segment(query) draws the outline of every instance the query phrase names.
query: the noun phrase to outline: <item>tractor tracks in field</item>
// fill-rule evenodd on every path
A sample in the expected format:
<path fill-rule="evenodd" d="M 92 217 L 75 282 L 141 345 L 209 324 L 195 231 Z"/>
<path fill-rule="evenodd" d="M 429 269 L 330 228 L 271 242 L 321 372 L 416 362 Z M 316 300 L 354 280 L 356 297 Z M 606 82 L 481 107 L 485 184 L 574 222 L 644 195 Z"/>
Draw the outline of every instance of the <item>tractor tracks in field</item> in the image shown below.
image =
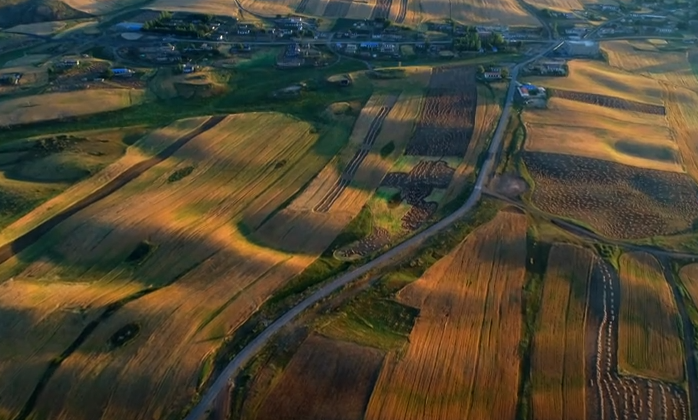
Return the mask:
<path fill-rule="evenodd" d="M 71 205 L 62 211 L 23 234 L 10 242 L 0 246 L 0 263 L 3 263 L 36 242 L 44 235 L 64 221 L 84 209 L 107 197 L 154 166 L 164 161 L 195 137 L 212 128 L 221 122 L 226 116 L 213 116 L 196 129 L 179 138 L 169 146 L 154 156 L 131 167 L 92 193 Z"/>
<path fill-rule="evenodd" d="M 688 420 L 690 416 L 686 391 L 677 384 L 619 373 L 618 366 L 618 328 L 620 297 L 620 287 L 618 275 L 607 262 L 597 258 L 591 279 L 587 311 L 586 352 L 589 359 L 587 376 L 591 380 L 587 383 L 589 408 L 597 413 L 600 420 L 651 420 L 658 418 L 665 420 Z"/>
<path fill-rule="evenodd" d="M 372 148 L 375 141 L 382 128 L 382 124 L 392 108 L 392 104 L 381 107 L 377 116 L 372 122 L 360 148 L 355 154 L 339 178 L 332 187 L 318 203 L 313 209 L 314 212 L 327 213 L 351 182 L 358 169 Z"/>
<path fill-rule="evenodd" d="M 401 24 L 404 23 L 404 22 L 406 15 L 408 4 L 408 0 L 398 0 L 399 2 L 399 7 L 398 12 L 395 18 L 395 23 Z"/>

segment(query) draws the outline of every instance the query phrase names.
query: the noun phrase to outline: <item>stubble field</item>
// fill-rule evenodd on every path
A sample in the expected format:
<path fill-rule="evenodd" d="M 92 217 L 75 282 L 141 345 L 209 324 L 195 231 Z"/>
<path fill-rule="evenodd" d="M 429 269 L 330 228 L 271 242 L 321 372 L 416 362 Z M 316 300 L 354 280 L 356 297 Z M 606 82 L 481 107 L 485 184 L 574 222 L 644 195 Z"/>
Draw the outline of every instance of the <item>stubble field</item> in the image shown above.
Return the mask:
<path fill-rule="evenodd" d="M 569 245 L 556 245 L 550 251 L 547 269 L 543 283 L 542 305 L 538 315 L 537 328 L 534 338 L 531 364 L 532 404 L 533 418 L 537 420 L 560 419 L 560 420 L 585 419 L 586 402 L 585 353 L 584 339 L 588 282 L 594 258 L 590 251 Z"/>
<path fill-rule="evenodd" d="M 261 220 L 308 182 L 327 162 L 332 154 L 317 153 L 318 135 L 312 133 L 309 125 L 278 114 L 257 113 L 235 115 L 208 121 L 209 129 L 183 145 L 175 154 L 109 196 L 76 214 L 43 237 L 42 241 L 0 266 L 0 273 L 8 288 L 19 288 L 27 301 L 45 302 L 39 308 L 16 308 L 4 299 L 14 295 L 5 293 L 0 307 L 9 313 L 11 329 L 5 336 L 14 344 L 3 356 L 2 376 L 11 379 L 12 387 L 2 389 L 1 398 L 5 412 L 26 414 L 57 419 L 135 419 L 179 415 L 191 398 L 201 380 L 200 371 L 205 359 L 218 348 L 223 338 L 243 322 L 274 290 L 308 266 L 318 255 L 293 255 L 249 243 L 236 228 L 238 222 Z M 78 293 L 48 295 L 43 285 L 47 279 L 58 285 L 76 285 Z M 41 342 L 52 335 L 48 350 Z M 29 402 L 30 393 L 37 389 L 36 398 Z M 333 239 L 307 237 L 308 241 Z"/>
<path fill-rule="evenodd" d="M 534 205 L 544 211 L 582 221 L 600 234 L 610 237 L 624 239 L 635 239 L 676 233 L 691 229 L 694 221 L 698 216 L 698 188 L 690 177 L 685 174 L 636 168 L 631 166 L 583 157 L 550 153 L 524 152 L 522 158 L 535 184 L 532 199 Z"/>
<path fill-rule="evenodd" d="M 521 293 L 525 272 L 526 240 L 526 216 L 513 213 L 500 213 L 493 221 L 475 231 L 456 249 L 435 264 L 417 281 L 409 285 L 398 294 L 402 303 L 421 309 L 409 339 L 410 343 L 404 355 L 389 354 L 369 402 L 365 419 L 386 419 L 460 418 L 467 419 L 498 418 L 514 418 L 519 380 L 519 356 L 517 351 L 521 330 Z"/>
<path fill-rule="evenodd" d="M 525 151 L 556 153 L 603 160 L 641 168 L 677 172 L 683 172 L 679 149 L 672 138 L 672 134 L 664 116 L 617 110 L 553 97 L 549 100 L 547 109 L 529 109 L 524 113 L 527 135 Z"/>
<path fill-rule="evenodd" d="M 384 357 L 381 351 L 351 343 L 327 338 L 320 335 L 311 335 L 295 354 L 281 377 L 262 404 L 256 420 L 292 420 L 296 419 L 313 420 L 362 420 L 364 412 Z"/>
<path fill-rule="evenodd" d="M 61 93 L 51 93 L 26 97 L 14 98 L 0 102 L 0 126 L 9 127 L 20 124 L 24 124 L 55 120 L 116 110 L 132 106 L 141 103 L 145 98 L 145 93 L 141 90 L 115 89 L 100 89 Z"/>
<path fill-rule="evenodd" d="M 620 259 L 620 277 L 621 293 L 619 339 L 619 367 L 622 371 L 640 376 L 678 383 L 682 382 L 684 375 L 684 365 L 683 348 L 679 328 L 680 320 L 671 290 L 665 279 L 660 266 L 655 258 L 645 253 L 632 253 L 623 255 Z"/>

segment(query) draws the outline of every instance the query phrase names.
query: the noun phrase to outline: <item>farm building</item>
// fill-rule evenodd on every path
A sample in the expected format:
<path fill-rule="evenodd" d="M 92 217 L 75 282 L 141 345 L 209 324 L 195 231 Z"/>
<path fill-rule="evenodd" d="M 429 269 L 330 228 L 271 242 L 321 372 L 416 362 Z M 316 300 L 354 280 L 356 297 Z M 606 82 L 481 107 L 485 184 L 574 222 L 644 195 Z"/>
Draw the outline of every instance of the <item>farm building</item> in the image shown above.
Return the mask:
<path fill-rule="evenodd" d="M 19 81 L 21 77 L 21 74 L 17 73 L 12 73 L 14 74 L 6 74 L 0 75 L 0 85 L 15 85 L 19 84 Z"/>
<path fill-rule="evenodd" d="M 112 73 L 115 77 L 129 77 L 133 75 L 135 71 L 125 68 L 115 68 L 111 69 Z"/>
<path fill-rule="evenodd" d="M 355 54 L 357 51 L 357 45 L 355 44 L 347 44 L 345 50 L 346 53 L 349 54 Z"/>
<path fill-rule="evenodd" d="M 586 40 L 567 40 L 554 50 L 554 53 L 558 55 L 570 57 L 594 57 L 599 55 L 600 53 L 599 43 L 594 41 Z"/>
<path fill-rule="evenodd" d="M 144 25 L 143 23 L 127 22 L 121 22 L 116 25 L 117 30 L 130 31 L 140 31 L 143 29 Z"/>
<path fill-rule="evenodd" d="M 502 78 L 501 71 L 486 71 L 483 75 L 484 78 L 488 80 L 498 80 Z"/>

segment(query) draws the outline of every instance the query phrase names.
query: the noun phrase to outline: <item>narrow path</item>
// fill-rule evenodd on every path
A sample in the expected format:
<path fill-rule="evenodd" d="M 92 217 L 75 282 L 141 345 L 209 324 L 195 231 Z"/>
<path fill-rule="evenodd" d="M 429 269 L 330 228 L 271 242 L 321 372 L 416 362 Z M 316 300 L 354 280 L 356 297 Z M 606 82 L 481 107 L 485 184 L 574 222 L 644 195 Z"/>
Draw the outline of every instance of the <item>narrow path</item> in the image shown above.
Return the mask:
<path fill-rule="evenodd" d="M 532 58 L 516 65 L 511 72 L 511 81 L 506 98 L 504 107 L 490 145 L 486 159 L 481 168 L 471 195 L 463 205 L 453 213 L 416 235 L 410 238 L 364 265 L 330 282 L 284 314 L 265 329 L 261 334 L 256 337 L 235 356 L 203 396 L 199 402 L 187 416 L 184 420 L 202 420 L 209 412 L 214 402 L 221 392 L 228 389 L 229 384 L 239 370 L 258 352 L 266 345 L 277 332 L 307 308 L 327 297 L 340 288 L 360 278 L 371 270 L 388 265 L 397 261 L 406 253 L 440 232 L 467 214 L 478 202 L 482 194 L 482 187 L 489 178 L 497 157 L 511 113 L 513 99 L 516 87 L 516 80 L 519 70 L 524 66 L 538 59 L 554 49 L 560 43 L 556 43 Z"/>
<path fill-rule="evenodd" d="M 173 154 L 193 138 L 210 129 L 222 121 L 225 116 L 215 116 L 210 118 L 198 128 L 183 136 L 165 149 L 150 159 L 141 162 L 131 167 L 106 184 L 82 199 L 73 204 L 61 212 L 47 220 L 10 242 L 0 246 L 0 263 L 3 263 L 36 242 L 44 235 L 64 221 L 78 212 L 110 195 L 154 166 L 162 162 Z"/>

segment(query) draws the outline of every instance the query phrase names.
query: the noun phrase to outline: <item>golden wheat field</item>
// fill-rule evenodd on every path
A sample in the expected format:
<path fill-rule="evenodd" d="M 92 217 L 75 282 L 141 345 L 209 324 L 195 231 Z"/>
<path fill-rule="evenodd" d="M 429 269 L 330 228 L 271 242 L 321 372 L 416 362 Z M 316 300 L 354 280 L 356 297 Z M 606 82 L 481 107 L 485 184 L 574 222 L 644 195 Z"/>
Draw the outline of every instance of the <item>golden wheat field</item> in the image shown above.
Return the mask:
<path fill-rule="evenodd" d="M 145 92 L 141 90 L 113 89 L 98 89 L 81 91 L 54 93 L 14 98 L 0 102 L 0 126 L 9 126 L 55 120 L 116 110 L 139 104 L 145 99 Z"/>
<path fill-rule="evenodd" d="M 5 32 L 14 33 L 25 34 L 39 36 L 46 36 L 51 35 L 61 30 L 66 26 L 66 22 L 56 21 L 51 22 L 44 22 L 27 24 L 19 25 L 6 29 Z"/>
<path fill-rule="evenodd" d="M 94 295 L 125 294 L 134 289 L 148 292 L 141 295 L 129 295 L 130 300 L 104 321 L 58 368 L 37 401 L 34 416 L 58 419 L 141 419 L 178 416 L 195 393 L 203 360 L 220 346 L 221 340 L 248 318 L 278 287 L 305 268 L 318 255 L 292 255 L 248 242 L 237 227 L 247 219 L 264 218 L 306 184 L 327 163 L 328 157 L 313 152 L 318 139 L 308 124 L 275 113 L 233 114 L 187 143 L 170 158 L 152 168 L 111 195 L 76 214 L 43 237 L 42 241 L 0 267 L 1 280 L 41 285 L 48 279 L 57 284 L 79 284 Z M 0 397 L 6 410 L 14 413 L 22 406 L 51 358 L 75 339 L 74 332 L 52 337 L 55 350 L 35 359 L 31 350 L 3 355 L 2 360 L 12 357 L 15 363 L 3 366 L 2 376 L 17 378 L 17 386 L 4 390 Z M 19 348 L 33 348 L 27 338 L 42 334 L 40 321 L 60 313 L 67 304 L 55 298 L 42 311 L 17 311 L 12 323 L 16 334 L 11 340 Z M 109 346 L 120 329 L 136 325 L 140 332 L 122 347 Z M 90 311 L 101 312 L 103 307 L 86 293 L 70 297 Z M 309 241 L 334 239 L 305 237 Z M 28 294 L 26 300 L 41 299 Z"/>
<path fill-rule="evenodd" d="M 684 358 L 679 329 L 679 317 L 671 290 L 665 279 L 659 264 L 653 256 L 645 253 L 630 253 L 621 255 L 620 262 L 621 296 L 619 334 L 619 368 L 626 372 L 642 376 L 676 382 L 681 382 L 684 378 Z"/>
<path fill-rule="evenodd" d="M 688 292 L 690 297 L 696 306 L 698 303 L 698 264 L 691 264 L 682 268 L 680 272 L 680 277 L 683 285 Z"/>
<path fill-rule="evenodd" d="M 295 355 L 274 387 L 261 404 L 256 420 L 362 420 L 377 375 L 381 367 L 384 355 L 381 351 L 356 344 L 327 338 L 323 336 L 314 334 L 307 338 Z"/>
<path fill-rule="evenodd" d="M 600 61 L 584 60 L 573 60 L 568 62 L 569 72 L 568 77 L 549 77 L 535 76 L 526 78 L 536 84 L 559 89 L 578 91 L 583 90 L 584 92 L 602 95 L 612 96 L 628 100 L 652 104 L 663 105 L 662 88 L 658 82 L 636 74 L 617 68 L 612 67 Z"/>
<path fill-rule="evenodd" d="M 538 9 L 548 9 L 557 11 L 568 12 L 585 9 L 585 4 L 602 3 L 607 3 L 604 1 L 586 1 L 582 2 L 577 0 L 535 0 L 528 3 L 530 4 Z"/>
<path fill-rule="evenodd" d="M 160 11 L 160 10 L 185 12 L 192 13 L 202 13 L 216 15 L 238 17 L 239 10 L 235 2 L 218 1 L 200 2 L 189 0 L 158 0 L 147 5 L 146 8 Z M 289 9 L 283 9 L 285 13 L 289 13 Z M 278 10 L 282 10 L 280 7 Z M 261 14 L 263 11 L 259 11 Z"/>
<path fill-rule="evenodd" d="M 308 186 L 289 206 L 278 213 L 257 232 L 261 242 L 278 244 L 284 248 L 297 250 L 297 252 L 318 252 L 305 247 L 311 244 L 301 239 L 310 232 L 314 235 L 326 235 L 335 236 L 348 222 L 356 216 L 378 187 L 411 136 L 414 124 L 419 112 L 422 96 L 410 91 L 397 96 L 380 94 L 373 95 L 363 108 L 355 124 L 347 146 L 321 170 Z M 344 171 L 360 150 L 365 150 L 364 142 L 371 126 L 383 108 L 387 114 L 373 144 L 368 150 L 364 159 L 359 163 L 351 180 L 344 190 L 337 189 Z M 328 199 L 334 190 L 338 194 L 332 205 L 317 212 L 320 203 L 329 203 Z M 392 142 L 395 150 L 383 158 L 380 153 L 381 148 Z"/>
<path fill-rule="evenodd" d="M 99 16 L 107 14 L 129 7 L 146 3 L 145 1 L 141 0 L 62 0 L 62 2 L 75 9 L 86 13 Z"/>
<path fill-rule="evenodd" d="M 115 178 L 129 168 L 153 156 L 167 147 L 179 138 L 201 126 L 207 119 L 207 117 L 197 117 L 177 121 L 169 126 L 156 130 L 140 139 L 126 149 L 124 156 L 94 175 L 68 188 L 64 192 L 40 205 L 10 225 L 0 231 L 0 243 L 7 243 L 25 233 L 42 222 L 61 212 L 72 204 L 82 199 L 97 189 Z"/>
<path fill-rule="evenodd" d="M 398 294 L 402 303 L 421 309 L 409 339 L 409 345 L 404 355 L 388 354 L 369 403 L 365 419 L 475 419 L 494 418 L 509 419 L 515 417 L 519 379 L 519 362 L 518 347 L 522 327 L 521 294 L 525 273 L 527 220 L 524 215 L 502 211 L 494 220 L 479 228 L 447 256 L 437 262 L 417 281 L 409 285 Z"/>
<path fill-rule="evenodd" d="M 532 403 L 533 418 L 539 420 L 558 419 L 562 420 L 585 419 L 586 399 L 585 395 L 584 342 L 586 306 L 588 283 L 593 263 L 593 254 L 585 249 L 569 245 L 555 245 L 550 251 L 547 270 L 544 278 L 542 302 L 537 322 L 538 327 L 533 340 L 533 348 L 531 365 Z"/>
<path fill-rule="evenodd" d="M 683 172 L 681 157 L 678 147 L 674 141 L 665 116 L 640 113 L 631 111 L 613 109 L 554 97 L 549 100 L 547 109 L 530 109 L 525 111 L 524 116 L 527 135 L 525 146 L 526 151 L 566 154 L 615 162 L 647 169 L 652 169 L 675 172 Z"/>
<path fill-rule="evenodd" d="M 414 0 L 408 2 L 408 10 L 411 9 L 409 3 L 416 3 L 418 12 L 413 14 L 407 14 L 405 23 L 415 24 L 431 20 L 442 20 L 445 16 L 462 23 L 520 26 L 537 26 L 538 22 L 535 17 L 526 12 L 518 2 L 513 0 L 502 1 L 484 0 L 470 1 L 462 0 L 447 2 L 432 0 L 421 2 Z M 400 3 L 396 1 L 392 3 Z"/>

